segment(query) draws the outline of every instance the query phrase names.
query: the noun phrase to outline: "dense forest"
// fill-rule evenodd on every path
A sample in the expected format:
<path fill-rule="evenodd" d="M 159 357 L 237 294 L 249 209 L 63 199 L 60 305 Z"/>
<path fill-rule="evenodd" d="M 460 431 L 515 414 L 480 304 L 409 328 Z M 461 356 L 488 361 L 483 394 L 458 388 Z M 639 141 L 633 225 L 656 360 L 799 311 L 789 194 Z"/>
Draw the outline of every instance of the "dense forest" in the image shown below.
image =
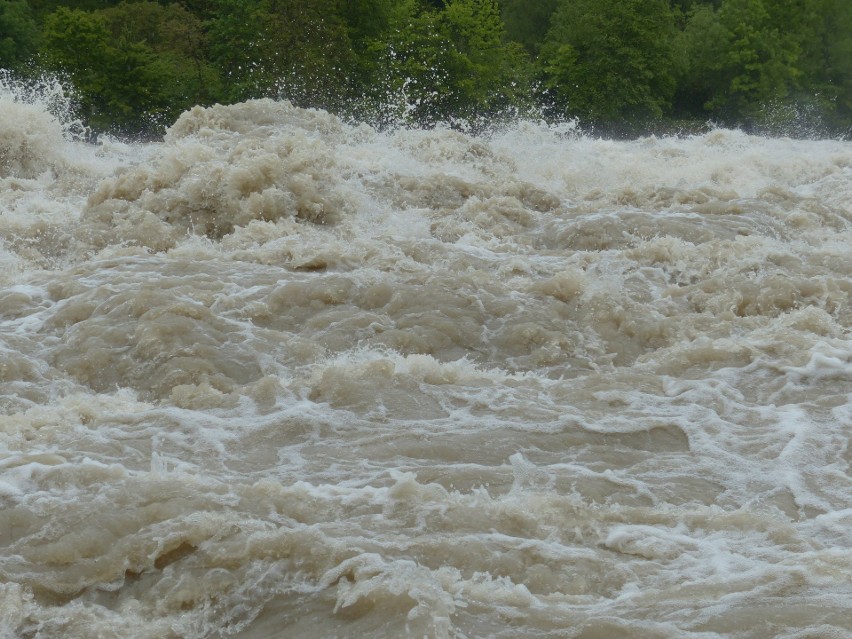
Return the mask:
<path fill-rule="evenodd" d="M 257 0 L 112 0 L 0 0 L 0 67 L 20 81 L 57 76 L 71 88 L 81 117 L 95 130 L 127 135 L 155 135 L 191 105 L 234 102 L 264 96 L 285 98 L 301 106 L 319 107 L 376 125 L 408 123 L 425 127 L 443 121 L 472 127 L 519 116 L 559 120 L 577 118 L 584 128 L 618 136 L 699 127 L 707 122 L 781 134 L 849 135 L 852 124 L 852 2 L 845 0 Z"/>

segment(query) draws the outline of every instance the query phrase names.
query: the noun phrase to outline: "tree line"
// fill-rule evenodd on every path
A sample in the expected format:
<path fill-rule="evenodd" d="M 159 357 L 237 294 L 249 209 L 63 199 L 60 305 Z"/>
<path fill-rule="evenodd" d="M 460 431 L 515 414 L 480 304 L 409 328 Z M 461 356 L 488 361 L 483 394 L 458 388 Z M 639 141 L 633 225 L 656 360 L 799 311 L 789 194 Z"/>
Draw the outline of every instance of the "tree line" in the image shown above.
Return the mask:
<path fill-rule="evenodd" d="M 584 127 L 625 135 L 708 122 L 788 134 L 803 123 L 820 134 L 847 135 L 852 127 L 852 3 L 848 0 L 383 0 L 76 0 L 0 0 L 0 66 L 23 78 L 55 74 L 72 84 L 80 114 L 94 130 L 129 135 L 153 135 L 194 104 L 230 103 L 258 97 L 280 97 L 378 125 L 403 122 L 427 127 L 442 121 L 474 125 L 512 117 L 577 118 Z"/>

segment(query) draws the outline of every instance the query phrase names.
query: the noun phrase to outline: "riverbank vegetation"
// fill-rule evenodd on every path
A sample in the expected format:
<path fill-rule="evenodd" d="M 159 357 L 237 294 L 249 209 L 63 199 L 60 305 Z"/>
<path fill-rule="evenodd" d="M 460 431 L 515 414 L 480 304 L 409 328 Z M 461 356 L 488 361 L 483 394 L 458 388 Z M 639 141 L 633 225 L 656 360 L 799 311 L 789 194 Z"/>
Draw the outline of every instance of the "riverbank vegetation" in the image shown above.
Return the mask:
<path fill-rule="evenodd" d="M 442 121 L 470 126 L 520 116 L 560 120 L 576 118 L 584 128 L 607 134 L 624 135 L 698 127 L 707 121 L 775 134 L 848 135 L 852 126 L 852 3 L 847 0 L 463 0 L 125 0 L 77 0 L 0 0 L 0 67 L 22 78 L 56 75 L 72 86 L 80 116 L 95 130 L 124 135 L 156 135 L 186 109 L 196 104 L 227 103 L 271 95 L 379 125 L 404 123 L 430 126 Z"/>

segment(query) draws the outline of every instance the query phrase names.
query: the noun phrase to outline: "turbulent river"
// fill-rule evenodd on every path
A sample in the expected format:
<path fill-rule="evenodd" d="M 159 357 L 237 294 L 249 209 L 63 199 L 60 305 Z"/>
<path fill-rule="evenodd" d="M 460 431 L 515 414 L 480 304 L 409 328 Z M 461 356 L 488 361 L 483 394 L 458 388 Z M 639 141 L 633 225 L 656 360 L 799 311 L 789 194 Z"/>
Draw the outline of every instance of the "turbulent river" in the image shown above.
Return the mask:
<path fill-rule="evenodd" d="M 852 629 L 852 142 L 761 138 L 732 130 L 630 141 L 599 140 L 565 128 L 522 122 L 482 137 L 447 129 L 379 131 L 271 100 L 185 112 L 159 143 L 83 142 L 39 102 L 19 100 L 0 94 L 0 639 L 405 638 L 849 638 Z"/>

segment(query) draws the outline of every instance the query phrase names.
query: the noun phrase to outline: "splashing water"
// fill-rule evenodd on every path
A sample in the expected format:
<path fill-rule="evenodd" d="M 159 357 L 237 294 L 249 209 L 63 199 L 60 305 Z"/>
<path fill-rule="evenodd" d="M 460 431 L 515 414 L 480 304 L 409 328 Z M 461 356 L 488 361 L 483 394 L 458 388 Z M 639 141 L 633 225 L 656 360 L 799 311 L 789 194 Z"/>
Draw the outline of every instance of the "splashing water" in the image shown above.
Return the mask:
<path fill-rule="evenodd" d="M 269 100 L 189 110 L 159 144 L 85 143 L 39 101 L 13 99 L 0 90 L 0 350 L 0 637 L 743 637 L 852 637 L 850 426 L 852 381 L 850 221 L 852 146 L 848 142 L 769 139 L 721 129 L 695 137 L 609 142 L 525 121 L 482 138 L 447 129 L 379 131 Z"/>

